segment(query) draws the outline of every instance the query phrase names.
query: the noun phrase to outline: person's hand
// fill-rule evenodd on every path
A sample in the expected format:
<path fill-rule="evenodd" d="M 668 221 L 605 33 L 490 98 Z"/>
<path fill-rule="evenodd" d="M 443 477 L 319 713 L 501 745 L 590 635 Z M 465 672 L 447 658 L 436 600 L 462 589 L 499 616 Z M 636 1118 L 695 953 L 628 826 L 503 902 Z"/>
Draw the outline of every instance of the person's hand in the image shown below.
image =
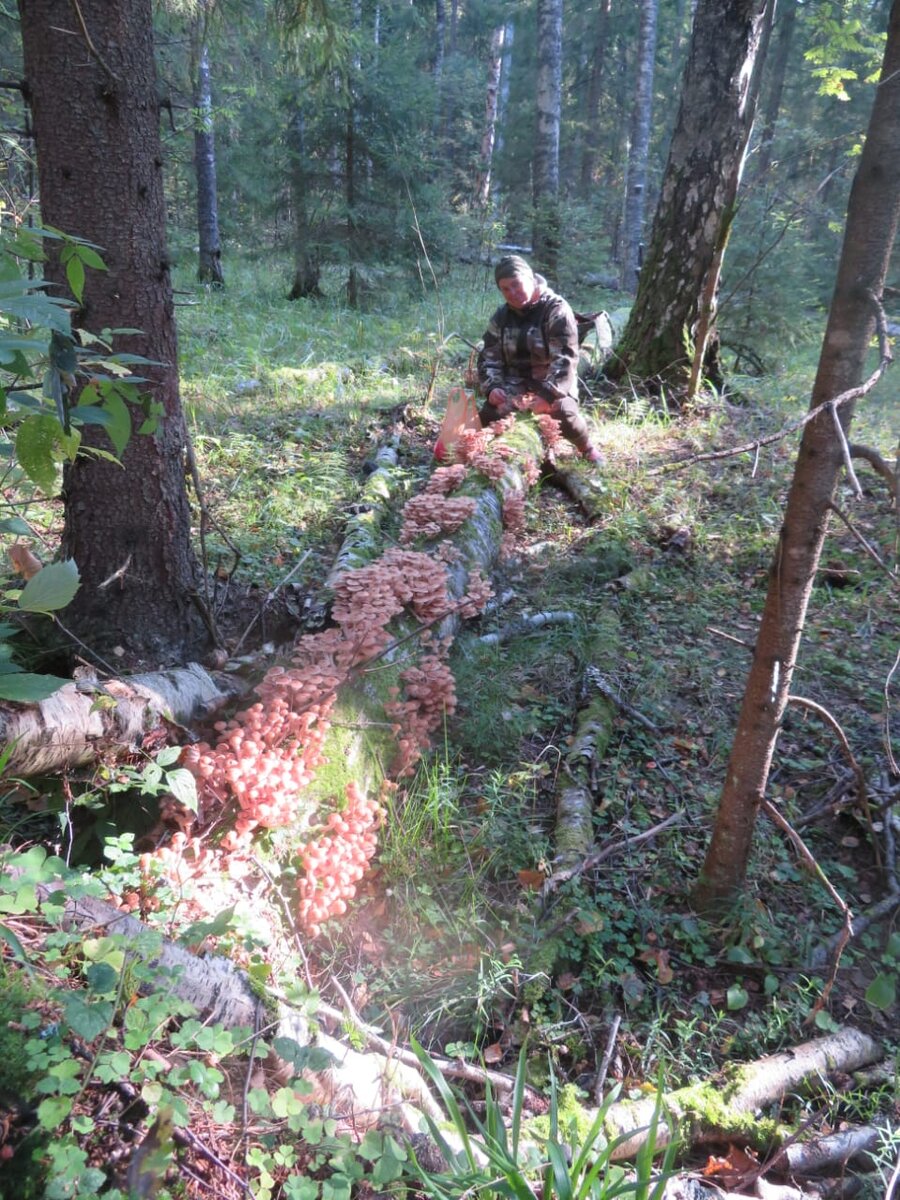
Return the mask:
<path fill-rule="evenodd" d="M 542 397 L 534 393 L 528 393 L 521 399 L 523 400 L 522 407 L 528 411 L 536 415 L 550 414 L 553 410 L 552 404 Z"/>
<path fill-rule="evenodd" d="M 494 388 L 489 392 L 488 397 L 490 404 L 498 410 L 502 414 L 508 406 L 508 398 L 505 389 L 501 388 Z"/>

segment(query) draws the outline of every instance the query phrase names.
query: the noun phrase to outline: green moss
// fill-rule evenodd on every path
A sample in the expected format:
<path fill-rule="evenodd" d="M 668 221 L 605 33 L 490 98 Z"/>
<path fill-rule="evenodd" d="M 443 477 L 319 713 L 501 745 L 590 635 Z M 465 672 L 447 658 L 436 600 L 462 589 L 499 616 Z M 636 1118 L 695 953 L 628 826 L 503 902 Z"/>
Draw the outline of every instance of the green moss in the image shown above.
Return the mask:
<path fill-rule="evenodd" d="M 557 1100 L 558 1110 L 558 1126 L 563 1139 L 569 1140 L 570 1131 L 574 1132 L 578 1144 L 582 1144 L 588 1139 L 596 1114 L 591 1112 L 581 1101 L 579 1090 L 574 1084 L 567 1084 L 558 1090 Z M 537 1139 L 546 1140 L 550 1137 L 550 1119 L 548 1114 L 534 1118 L 525 1124 L 525 1137 L 530 1135 Z"/>
<path fill-rule="evenodd" d="M 705 1082 L 680 1089 L 666 1097 L 666 1110 L 676 1118 L 679 1124 L 718 1130 L 730 1137 L 740 1137 L 756 1148 L 760 1149 L 779 1143 L 782 1137 L 782 1129 L 778 1122 L 770 1118 L 758 1117 L 752 1112 L 735 1111 L 729 1100 L 735 1088 L 711 1082 Z"/>

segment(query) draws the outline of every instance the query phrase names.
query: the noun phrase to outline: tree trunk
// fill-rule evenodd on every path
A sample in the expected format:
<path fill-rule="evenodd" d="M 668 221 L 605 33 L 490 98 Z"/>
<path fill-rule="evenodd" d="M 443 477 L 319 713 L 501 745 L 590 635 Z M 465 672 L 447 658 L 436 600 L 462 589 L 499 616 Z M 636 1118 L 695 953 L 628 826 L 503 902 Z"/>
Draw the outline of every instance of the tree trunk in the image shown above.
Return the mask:
<path fill-rule="evenodd" d="M 198 281 L 220 287 L 224 285 L 218 217 L 215 146 L 208 44 L 206 40 L 206 18 L 204 14 L 195 24 L 192 32 L 195 60 L 194 97 L 194 153 L 197 193 L 197 214 L 199 251 L 198 266 Z"/>
<path fill-rule="evenodd" d="M 34 120 L 43 222 L 98 244 L 108 270 L 89 271 L 75 323 L 95 332 L 124 326 L 142 331 L 114 337 L 115 350 L 144 355 L 153 362 L 142 369 L 150 399 L 164 414 L 156 433 L 138 435 L 143 412 L 132 409 L 134 432 L 119 465 L 84 453 L 65 471 L 62 555 L 75 559 L 81 575 L 81 587 L 65 618 L 85 642 L 102 652 L 121 646 L 130 660 L 182 661 L 196 656 L 208 639 L 192 598 L 198 575 L 192 550 L 184 465 L 186 435 L 178 388 L 176 333 L 166 243 L 158 101 L 154 63 L 150 0 L 131 0 L 111 6 L 104 0 L 82 0 L 77 8 L 65 0 L 22 0 L 19 5 L 27 87 Z M 45 275 L 62 286 L 64 271 L 52 252 Z M 83 443 L 109 449 L 105 435 L 88 426 Z"/>
<path fill-rule="evenodd" d="M 766 15 L 770 0 L 699 0 L 676 124 L 634 307 L 607 373 L 613 378 L 629 375 L 677 389 L 686 388 L 694 355 L 694 331 L 706 298 L 714 300 L 717 269 L 734 214 L 734 201 L 754 112 L 758 71 L 765 44 Z M 715 343 L 707 356 L 707 371 L 713 379 L 719 377 Z"/>
<path fill-rule="evenodd" d="M 294 276 L 288 299 L 293 301 L 301 298 L 321 296 L 319 254 L 314 244 L 309 213 L 308 185 L 306 167 L 305 122 L 301 99 L 298 95 L 295 100 L 295 110 L 289 126 L 288 136 L 290 141 L 290 175 L 293 225 L 294 263 Z"/>
<path fill-rule="evenodd" d="M 763 125 L 753 174 L 756 181 L 762 181 L 768 173 L 772 157 L 772 152 L 787 74 L 787 67 L 792 46 L 798 11 L 798 0 L 789 0 L 779 11 L 777 22 L 777 37 L 773 58 L 770 79 L 762 116 Z"/>
<path fill-rule="evenodd" d="M 484 131 L 482 136 L 479 166 L 476 176 L 475 199 L 476 205 L 485 211 L 489 208 L 492 167 L 502 63 L 505 27 L 501 25 L 494 29 L 491 36 L 486 95 Z"/>
<path fill-rule="evenodd" d="M 835 429 L 836 412 L 825 408 L 805 426 L 770 579 L 768 592 L 711 841 L 696 891 L 698 903 L 711 908 L 739 894 L 744 885 L 756 815 L 762 800 L 800 646 L 806 611 L 826 532 L 830 505 L 844 459 L 842 443 L 853 418 L 853 399 L 839 406 L 841 436 Z M 881 295 L 900 211 L 900 0 L 894 0 L 881 76 L 858 169 L 850 195 L 845 234 L 836 283 L 810 406 L 814 410 L 859 386 L 876 318 L 872 297 Z"/>
<path fill-rule="evenodd" d="M 624 249 L 621 272 L 621 288 L 631 294 L 636 289 L 642 251 L 645 192 L 653 96 L 653 82 L 655 61 L 658 0 L 641 0 L 641 13 L 637 73 L 637 85 L 632 116 L 628 159 L 624 224 Z"/>
<path fill-rule="evenodd" d="M 557 279 L 560 242 L 559 186 L 559 153 L 561 110 L 562 50 L 562 0 L 538 0 L 537 17 L 538 63 L 536 90 L 537 121 L 533 167 L 533 199 L 534 205 L 533 256 L 536 267 L 553 282 Z"/>
<path fill-rule="evenodd" d="M 498 95 L 497 123 L 495 145 L 495 155 L 500 153 L 504 144 L 504 125 L 509 108 L 509 97 L 515 35 L 515 21 L 511 19 L 506 22 L 504 29 L 502 61 Z"/>
<path fill-rule="evenodd" d="M 600 104 L 602 92 L 601 87 L 607 51 L 607 34 L 611 0 L 601 0 L 595 19 L 593 49 L 591 60 L 587 97 L 584 116 L 585 128 L 584 143 L 580 171 L 580 189 L 582 197 L 587 201 L 591 198 L 598 164 L 600 140 Z"/>

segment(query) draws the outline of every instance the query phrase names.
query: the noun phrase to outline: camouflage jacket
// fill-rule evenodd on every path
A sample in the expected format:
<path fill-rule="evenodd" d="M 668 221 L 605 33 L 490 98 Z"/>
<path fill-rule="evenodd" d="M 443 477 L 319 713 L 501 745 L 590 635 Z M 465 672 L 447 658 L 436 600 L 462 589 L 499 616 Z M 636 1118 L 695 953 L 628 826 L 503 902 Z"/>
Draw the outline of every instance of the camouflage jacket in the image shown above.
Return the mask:
<path fill-rule="evenodd" d="M 577 397 L 578 334 L 574 314 L 568 303 L 548 287 L 544 278 L 538 275 L 536 279 L 540 289 L 539 301 L 528 308 L 518 311 L 505 304 L 501 305 L 491 317 L 478 358 L 478 388 L 485 397 L 495 388 L 503 388 L 512 394 L 534 392 L 552 403 L 567 396 Z"/>

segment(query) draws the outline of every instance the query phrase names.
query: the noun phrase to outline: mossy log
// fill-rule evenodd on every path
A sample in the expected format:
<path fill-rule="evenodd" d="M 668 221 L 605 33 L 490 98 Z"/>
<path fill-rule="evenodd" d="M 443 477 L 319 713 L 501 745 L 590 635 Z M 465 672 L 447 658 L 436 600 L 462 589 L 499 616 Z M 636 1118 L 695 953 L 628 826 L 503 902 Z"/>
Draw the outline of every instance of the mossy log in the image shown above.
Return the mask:
<path fill-rule="evenodd" d="M 594 799 L 597 767 L 605 755 L 612 733 L 617 706 L 603 693 L 590 694 L 577 716 L 573 740 L 563 759 L 556 812 L 554 871 L 568 871 L 588 856 L 594 842 Z M 606 614 L 596 630 L 589 656 L 593 665 L 603 668 L 613 665 L 617 656 L 618 636 L 618 623 L 612 614 Z"/>
<path fill-rule="evenodd" d="M 308 788 L 308 800 L 313 808 L 322 798 L 342 796 L 349 782 L 376 791 L 384 779 L 390 777 L 392 763 L 396 756 L 396 739 L 392 721 L 385 715 L 385 706 L 402 670 L 409 665 L 415 642 L 423 627 L 412 618 L 404 616 L 391 623 L 392 649 L 383 657 L 358 669 L 353 679 L 339 690 L 332 716 L 332 723 L 322 752 L 325 760 Z M 476 503 L 473 513 L 456 532 L 440 540 L 451 542 L 458 555 L 447 567 L 449 597 L 457 607 L 466 594 L 470 573 L 476 569 L 488 577 L 498 559 L 503 531 L 502 510 L 505 497 L 525 494 L 527 485 L 518 466 L 511 460 L 502 478 L 494 483 L 473 469 L 453 496 L 468 497 Z M 537 462 L 544 453 L 535 423 L 523 419 L 505 436 L 520 455 L 528 454 Z M 454 639 L 462 619 L 456 606 L 433 630 L 440 638 Z M 412 545 L 410 549 L 428 551 L 434 543 L 426 541 Z"/>
<path fill-rule="evenodd" d="M 353 511 L 346 524 L 343 540 L 324 585 L 328 589 L 332 588 L 337 577 L 345 571 L 363 566 L 372 561 L 383 550 L 382 522 L 391 502 L 401 486 L 401 478 L 397 470 L 398 458 L 396 447 L 390 444 L 381 446 L 374 456 L 374 469 L 367 477 Z"/>
<path fill-rule="evenodd" d="M 606 492 L 606 488 L 600 477 L 603 468 L 587 468 L 579 461 L 571 464 L 556 462 L 546 475 L 546 480 L 566 492 L 579 506 L 588 522 L 592 523 L 601 519 L 605 512 L 604 500 Z"/>
<path fill-rule="evenodd" d="M 882 1058 L 882 1048 L 869 1035 L 846 1026 L 834 1033 L 745 1065 L 728 1067 L 720 1079 L 679 1089 L 662 1097 L 662 1116 L 655 1137 L 656 1146 L 662 1148 L 677 1134 L 688 1145 L 705 1140 L 724 1138 L 739 1139 L 753 1145 L 769 1148 L 781 1144 L 783 1130 L 776 1120 L 757 1116 L 760 1109 L 779 1100 L 814 1077 L 825 1077 L 834 1072 L 848 1073 Z M 648 1098 L 635 1101 L 620 1101 L 609 1108 L 604 1128 L 609 1139 L 621 1139 L 612 1156 L 618 1160 L 632 1158 L 646 1141 L 657 1100 Z"/>
<path fill-rule="evenodd" d="M 24 777 L 49 773 L 84 765 L 106 754 L 120 755 L 139 748 L 145 736 L 167 722 L 186 726 L 210 714 L 228 699 L 232 689 L 221 677 L 218 681 L 196 663 L 185 667 L 113 680 L 69 683 L 40 703 L 28 705 L 0 702 L 0 746 L 10 748 L 5 774 Z"/>
<path fill-rule="evenodd" d="M 251 1031 L 270 1043 L 278 1037 L 289 1038 L 301 1047 L 313 1045 L 330 1053 L 333 1063 L 324 1070 L 302 1072 L 314 1089 L 307 1101 L 328 1107 L 360 1132 L 383 1120 L 398 1121 L 408 1133 L 418 1132 L 424 1113 L 439 1121 L 443 1114 L 419 1072 L 394 1058 L 373 1052 L 361 1053 L 314 1027 L 305 1016 L 281 1000 L 260 998 L 246 974 L 227 959 L 217 956 L 199 957 L 182 946 L 164 939 L 160 942 L 143 922 L 98 899 L 84 897 L 66 902 L 62 919 L 69 928 L 101 931 L 108 935 L 124 935 L 138 956 L 146 946 L 146 961 L 159 976 L 159 985 L 193 1006 L 204 1024 Z M 273 1068 L 282 1078 L 289 1079 L 295 1074 L 285 1063 L 273 1062 Z M 55 888 L 40 888 L 44 895 Z"/>

